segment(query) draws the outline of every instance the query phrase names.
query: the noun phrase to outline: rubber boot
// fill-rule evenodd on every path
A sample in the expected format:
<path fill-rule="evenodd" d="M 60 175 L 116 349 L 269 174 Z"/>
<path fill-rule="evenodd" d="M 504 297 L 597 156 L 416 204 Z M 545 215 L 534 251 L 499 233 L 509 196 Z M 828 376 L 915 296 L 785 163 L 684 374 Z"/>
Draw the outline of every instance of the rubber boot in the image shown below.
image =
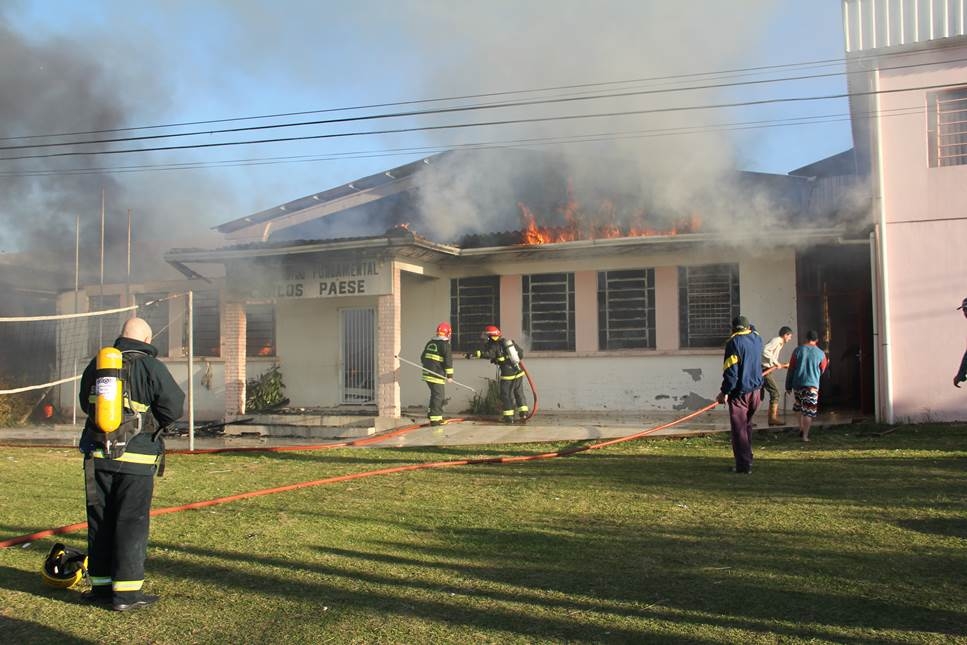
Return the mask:
<path fill-rule="evenodd" d="M 781 426 L 785 424 L 779 419 L 778 412 L 778 402 L 773 402 L 775 403 L 770 403 L 769 409 L 768 424 L 770 426 Z"/>

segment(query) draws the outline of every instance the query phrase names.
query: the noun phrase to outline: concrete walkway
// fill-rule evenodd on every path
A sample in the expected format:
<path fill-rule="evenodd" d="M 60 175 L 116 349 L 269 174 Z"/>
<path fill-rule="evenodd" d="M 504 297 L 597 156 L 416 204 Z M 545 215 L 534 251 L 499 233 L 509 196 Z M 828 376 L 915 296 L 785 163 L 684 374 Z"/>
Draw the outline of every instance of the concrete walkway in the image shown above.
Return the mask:
<path fill-rule="evenodd" d="M 570 441 L 604 440 L 632 435 L 679 419 L 689 412 L 649 412 L 631 416 L 604 412 L 589 414 L 560 413 L 544 414 L 540 412 L 526 425 L 507 425 L 481 421 L 452 422 L 438 427 L 425 427 L 366 447 L 398 447 L 476 445 Z M 14 428 L 0 428 L 0 445 L 35 445 L 76 446 L 81 428 L 68 425 L 45 425 Z M 213 436 L 207 433 L 198 433 L 194 443 L 195 449 L 245 447 L 268 447 L 288 445 L 317 445 L 346 439 L 316 439 L 260 436 Z M 720 406 L 695 418 L 653 433 L 649 437 L 674 437 L 697 436 L 729 432 L 728 414 L 724 407 Z M 855 422 L 854 415 L 833 412 L 821 415 L 813 425 L 817 428 Z M 756 416 L 758 430 L 795 432 L 796 416 L 789 412 L 787 416 L 788 426 L 771 428 L 766 425 L 765 411 L 761 410 Z M 189 443 L 187 435 L 165 438 L 168 449 L 188 449 Z M 426 422 L 423 418 L 403 417 L 398 427 Z"/>

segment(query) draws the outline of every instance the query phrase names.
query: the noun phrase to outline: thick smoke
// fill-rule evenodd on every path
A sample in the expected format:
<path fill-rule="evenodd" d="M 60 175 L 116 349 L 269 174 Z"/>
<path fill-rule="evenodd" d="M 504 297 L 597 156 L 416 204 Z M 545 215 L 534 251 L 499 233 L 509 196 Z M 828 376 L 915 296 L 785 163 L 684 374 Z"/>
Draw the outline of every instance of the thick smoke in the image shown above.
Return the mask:
<path fill-rule="evenodd" d="M 131 213 L 134 253 L 132 269 L 133 278 L 156 279 L 167 274 L 160 255 L 179 239 L 203 240 L 208 227 L 218 222 L 198 222 L 225 201 L 224 191 L 208 180 L 204 171 L 174 175 L 162 173 L 114 174 L 96 170 L 112 166 L 150 163 L 147 157 L 139 155 L 137 160 L 93 156 L 13 160 L 9 157 L 80 150 L 80 146 L 0 150 L 0 183 L 0 251 L 15 263 L 74 277 L 75 223 L 79 217 L 81 282 L 97 281 L 100 270 L 100 225 L 103 194 L 105 207 L 105 280 L 124 281 L 127 269 L 128 209 Z M 97 136 L 26 138 L 52 134 L 104 130 L 139 124 L 157 114 L 165 96 L 151 59 L 122 61 L 101 49 L 96 56 L 88 42 L 64 38 L 29 40 L 0 17 L 0 138 L 0 147 L 89 139 Z"/>
<path fill-rule="evenodd" d="M 709 79 L 680 77 L 701 70 L 721 70 L 749 65 L 748 51 L 761 39 L 779 10 L 773 2 L 746 0 L 738 2 L 536 3 L 488 3 L 486 12 L 476 7 L 453 10 L 451 3 L 419 3 L 404 21 L 412 41 L 424 43 L 435 73 L 426 79 L 423 94 L 456 95 L 486 88 L 528 89 L 631 79 L 676 79 L 534 93 L 523 98 L 573 96 L 583 92 L 610 93 L 705 84 Z M 567 199 L 577 199 L 585 213 L 599 213 L 612 207 L 626 218 L 645 213 L 652 221 L 697 216 L 706 232 L 758 230 L 789 214 L 788 205 L 771 193 L 736 181 L 735 172 L 739 162 L 728 134 L 710 127 L 738 117 L 724 110 L 672 110 L 647 114 L 576 119 L 464 131 L 453 140 L 520 141 L 511 147 L 535 150 L 561 164 L 571 193 L 556 185 L 558 205 L 529 204 L 538 219 L 553 225 Z M 424 199 L 436 222 L 453 239 L 463 233 L 520 228 L 518 164 L 505 162 L 506 158 L 481 154 L 479 164 L 460 163 L 428 174 Z M 493 110 L 486 118 L 521 118 L 556 115 L 601 114 L 635 110 L 655 110 L 736 101 L 737 97 L 722 88 L 568 103 L 515 110 Z M 580 144 L 536 146 L 529 140 L 576 137 L 604 139 Z M 698 130 L 695 134 L 662 136 L 676 129 Z M 483 183 L 488 187 L 485 201 L 479 195 Z"/>

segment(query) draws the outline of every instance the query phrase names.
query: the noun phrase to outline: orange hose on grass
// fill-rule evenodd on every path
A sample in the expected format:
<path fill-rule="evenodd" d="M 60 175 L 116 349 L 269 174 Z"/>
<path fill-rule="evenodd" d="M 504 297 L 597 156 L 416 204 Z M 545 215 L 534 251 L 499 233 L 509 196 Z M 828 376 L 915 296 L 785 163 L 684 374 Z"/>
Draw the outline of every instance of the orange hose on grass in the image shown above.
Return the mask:
<path fill-rule="evenodd" d="M 513 463 L 562 457 L 639 438 L 670 427 L 696 416 L 715 407 L 718 403 L 714 403 L 671 422 L 654 427 L 632 435 L 595 444 L 548 453 L 511 457 L 500 457 L 469 459 L 414 464 L 337 476 L 244 493 L 176 506 L 152 510 L 150 516 L 158 516 L 186 510 L 198 509 L 261 496 L 375 476 L 393 474 L 401 472 L 472 465 Z M 0 541 L 0 548 L 5 548 L 50 536 L 74 532 L 87 527 L 86 521 Z"/>

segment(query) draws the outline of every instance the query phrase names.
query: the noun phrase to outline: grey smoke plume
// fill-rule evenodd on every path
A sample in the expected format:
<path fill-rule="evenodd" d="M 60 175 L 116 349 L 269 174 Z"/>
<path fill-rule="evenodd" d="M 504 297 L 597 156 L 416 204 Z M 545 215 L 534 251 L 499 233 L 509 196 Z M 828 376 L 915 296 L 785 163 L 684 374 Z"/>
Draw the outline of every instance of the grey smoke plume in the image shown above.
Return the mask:
<path fill-rule="evenodd" d="M 758 0 L 729 2 L 622 2 L 488 3 L 486 7 L 420 2 L 403 19 L 412 42 L 422 43 L 432 60 L 433 74 L 426 79 L 423 94 L 454 95 L 486 88 L 523 89 L 616 80 L 666 77 L 749 65 L 748 49 L 762 37 L 779 10 L 775 3 Z M 785 205 L 766 192 L 750 192 L 749 186 L 737 186 L 733 175 L 740 162 L 726 133 L 707 130 L 708 126 L 736 119 L 736 114 L 722 110 L 687 110 L 639 115 L 581 119 L 475 130 L 459 136 L 483 141 L 521 140 L 514 148 L 529 148 L 558 159 L 577 199 L 590 211 L 599 211 L 603 200 L 611 198 L 627 211 L 642 210 L 671 217 L 699 215 L 705 230 L 734 230 L 737 225 L 757 230 L 788 214 Z M 424 204 L 448 234 L 521 227 L 520 213 L 506 215 L 516 207 L 518 167 L 493 155 L 481 155 L 479 165 L 455 164 L 449 176 L 442 168 L 427 176 Z M 722 88 L 568 103 L 514 111 L 514 117 L 606 113 L 720 103 L 737 99 Z M 703 78 L 689 78 L 593 88 L 601 93 L 703 84 Z M 542 147 L 525 142 L 538 138 L 592 137 L 603 133 L 606 141 Z M 660 131 L 679 128 L 707 129 L 697 134 L 655 137 Z M 535 93 L 534 97 L 575 95 L 584 90 Z M 537 216 L 554 225 L 555 206 Z M 479 186 L 486 181 L 489 193 L 481 202 Z M 494 111 L 487 116 L 507 117 L 507 111 Z M 557 186 L 559 202 L 566 200 L 564 190 Z"/>
<path fill-rule="evenodd" d="M 135 277 L 160 277 L 160 256 L 170 243 L 180 238 L 198 240 L 214 222 L 199 221 L 212 214 L 212 204 L 229 203 L 224 190 L 215 185 L 203 171 L 175 176 L 162 173 L 117 175 L 93 170 L 71 175 L 69 169 L 94 169 L 125 163 L 147 163 L 144 156 L 133 162 L 107 157 L 77 157 L 0 161 L 0 252 L 16 255 L 19 264 L 58 271 L 71 277 L 74 269 L 75 220 L 80 217 L 82 281 L 97 280 L 100 263 L 100 220 L 102 191 L 105 199 L 105 272 L 107 281 L 124 281 L 127 267 L 128 208 L 132 211 L 132 239 L 139 248 L 131 265 Z M 38 135 L 103 130 L 139 124 L 157 114 L 165 95 L 158 76 L 152 71 L 153 58 L 123 60 L 102 47 L 96 55 L 89 42 L 65 38 L 32 40 L 14 29 L 0 17 L 0 135 L 3 146 L 96 138 L 96 134 L 83 137 L 17 138 Z M 79 146 L 0 151 L 0 157 L 77 150 Z"/>

